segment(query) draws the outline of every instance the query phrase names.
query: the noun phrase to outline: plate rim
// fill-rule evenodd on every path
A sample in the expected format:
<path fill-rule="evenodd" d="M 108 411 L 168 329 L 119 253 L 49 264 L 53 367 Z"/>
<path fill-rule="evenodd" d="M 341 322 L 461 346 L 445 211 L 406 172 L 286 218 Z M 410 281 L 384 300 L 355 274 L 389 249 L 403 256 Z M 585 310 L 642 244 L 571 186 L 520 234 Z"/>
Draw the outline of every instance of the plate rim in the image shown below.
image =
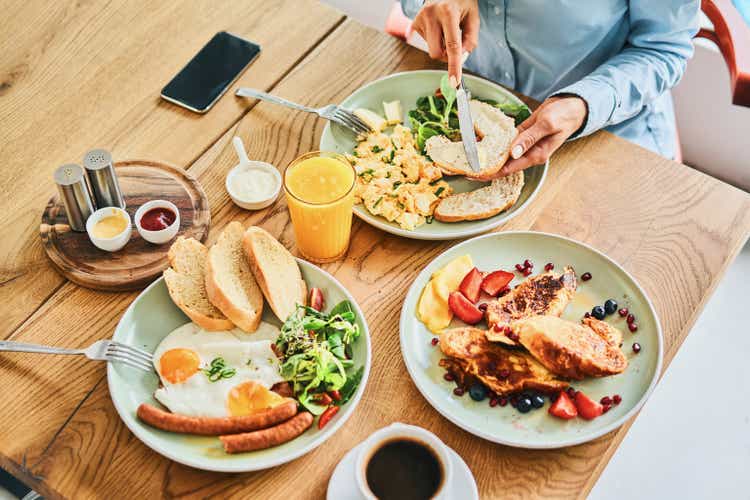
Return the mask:
<path fill-rule="evenodd" d="M 519 215 L 534 201 L 544 185 L 550 166 L 549 158 L 542 166 L 542 173 L 537 186 L 530 194 L 527 200 L 518 205 L 515 211 L 511 213 L 502 213 L 481 221 L 468 221 L 472 222 L 484 222 L 476 227 L 466 230 L 450 230 L 437 234 L 422 233 L 407 230 L 393 226 L 381 217 L 370 214 L 358 205 L 354 205 L 353 210 L 354 215 L 364 222 L 385 232 L 410 239 L 429 241 L 445 241 L 477 236 L 492 230 Z M 415 74 L 436 74 L 445 73 L 445 70 L 431 69 L 423 69 L 392 73 L 371 81 L 358 88 L 345 97 L 341 102 L 348 100 L 355 94 L 363 91 L 374 85 L 386 80 L 404 75 Z M 516 96 L 499 84 L 483 77 L 466 73 L 465 77 L 469 80 L 480 80 L 492 86 L 517 103 L 526 104 Z M 332 135 L 330 122 L 326 122 L 318 146 L 322 150 L 324 137 Z M 493 217 L 499 217 L 496 221 Z"/>
<path fill-rule="evenodd" d="M 366 356 L 364 363 L 364 372 L 357 391 L 337 420 L 329 424 L 329 429 L 313 440 L 307 445 L 297 450 L 293 450 L 277 459 L 262 461 L 256 464 L 245 464 L 241 462 L 224 465 L 208 466 L 193 459 L 175 454 L 168 450 L 160 449 L 143 428 L 131 424 L 128 412 L 117 400 L 113 395 L 112 380 L 114 373 L 114 365 L 107 362 L 107 382 L 110 398 L 120 419 L 135 437 L 151 450 L 172 461 L 197 469 L 218 472 L 240 473 L 269 469 L 292 461 L 310 452 L 321 445 L 335 434 L 348 420 L 356 409 L 365 391 L 369 377 L 372 363 L 372 349 L 369 326 L 365 316 L 358 303 L 346 287 L 332 275 L 318 266 L 302 259 L 295 257 L 298 264 L 308 265 L 316 269 L 342 289 L 346 298 L 351 302 L 364 327 L 362 336 L 365 340 Z M 139 298 L 153 287 L 158 286 L 164 279 L 162 275 L 141 292 L 130 304 L 120 318 L 112 335 L 113 339 L 120 327 L 123 317 L 130 312 Z M 123 417 L 128 414 L 128 418 Z"/>
<path fill-rule="evenodd" d="M 651 299 L 636 279 L 615 260 L 588 244 L 566 236 L 548 232 L 525 230 L 516 230 L 498 232 L 477 236 L 454 245 L 442 252 L 430 261 L 414 279 L 405 296 L 399 320 L 399 338 L 402 357 L 414 384 L 422 395 L 430 404 L 436 410 L 445 418 L 462 429 L 476 436 L 489 441 L 517 448 L 532 449 L 557 449 L 585 443 L 598 438 L 620 427 L 639 412 L 652 393 L 662 373 L 663 365 L 663 332 L 660 318 L 652 303 Z M 465 423 L 451 415 L 449 411 L 442 408 L 436 398 L 431 397 L 427 392 L 417 381 L 414 370 L 405 354 L 406 337 L 405 332 L 405 323 L 409 314 L 414 314 L 414 311 L 408 312 L 406 306 L 407 300 L 414 291 L 417 281 L 426 273 L 429 266 L 449 252 L 457 248 L 470 244 L 474 241 L 506 234 L 537 235 L 563 240 L 583 247 L 597 254 L 616 267 L 628 277 L 643 296 L 656 324 L 657 344 L 658 350 L 655 370 L 648 387 L 636 404 L 626 413 L 611 423 L 584 436 L 576 437 L 552 444 L 531 444 L 516 440 L 493 436 L 487 433 L 473 425 Z"/>

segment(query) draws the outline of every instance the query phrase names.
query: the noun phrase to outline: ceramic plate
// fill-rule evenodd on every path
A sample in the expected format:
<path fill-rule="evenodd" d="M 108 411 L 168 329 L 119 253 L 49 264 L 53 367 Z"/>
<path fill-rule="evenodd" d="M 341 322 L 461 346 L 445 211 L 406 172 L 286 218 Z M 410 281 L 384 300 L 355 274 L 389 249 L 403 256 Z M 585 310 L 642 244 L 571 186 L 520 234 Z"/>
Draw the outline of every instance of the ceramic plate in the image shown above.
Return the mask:
<path fill-rule="evenodd" d="M 425 398 L 444 416 L 460 427 L 484 439 L 512 446 L 528 448 L 557 448 L 587 442 L 617 428 L 638 411 L 653 389 L 661 371 L 663 345 L 660 323 L 649 299 L 633 278 L 615 262 L 589 246 L 560 236 L 534 232 L 503 232 L 477 237 L 452 247 L 432 261 L 417 277 L 406 296 L 400 320 L 400 338 L 402 354 L 411 377 Z M 597 401 L 605 395 L 620 394 L 623 402 L 591 422 L 578 418 L 566 421 L 550 416 L 548 399 L 543 408 L 522 414 L 510 406 L 490 408 L 487 400 L 476 402 L 467 395 L 460 397 L 453 395 L 454 383 L 443 380 L 444 370 L 437 365 L 441 357 L 440 348 L 431 346 L 432 335 L 415 316 L 417 302 L 424 287 L 432 274 L 453 259 L 464 254 L 470 254 L 476 267 L 483 270 L 514 270 L 514 265 L 528 258 L 536 265 L 535 271 L 542 271 L 546 262 L 552 262 L 557 272 L 567 265 L 573 266 L 579 276 L 585 272 L 592 273 L 592 279 L 586 282 L 580 280 L 575 298 L 564 312 L 563 318 L 578 322 L 585 312 L 609 298 L 615 299 L 621 307 L 626 307 L 637 317 L 638 331 L 634 334 L 629 332 L 625 320 L 616 313 L 605 319 L 624 332 L 623 349 L 630 365 L 622 374 L 597 379 L 591 378 L 571 384 Z M 633 352 L 631 345 L 636 341 L 643 347 L 638 355 Z M 511 287 L 524 279 L 517 273 Z"/>
<path fill-rule="evenodd" d="M 144 425 L 136 416 L 136 409 L 143 402 L 161 406 L 152 396 L 159 383 L 156 373 L 148 374 L 120 364 L 110 363 L 107 370 L 109 389 L 114 405 L 125 424 L 138 438 L 155 451 L 177 462 L 200 469 L 227 472 L 243 472 L 269 468 L 295 459 L 317 447 L 334 434 L 352 414 L 364 391 L 370 369 L 371 357 L 369 333 L 363 313 L 353 298 L 334 277 L 312 264 L 298 260 L 303 276 L 309 287 L 318 287 L 323 290 L 327 305 L 331 306 L 343 300 L 349 300 L 353 305 L 362 334 L 353 345 L 353 358 L 358 364 L 349 370 L 353 372 L 364 366 L 363 378 L 354 396 L 322 431 L 315 424 L 301 436 L 280 446 L 260 451 L 231 455 L 225 453 L 218 438 L 186 435 L 166 432 Z M 112 339 L 152 351 L 168 333 L 190 320 L 171 302 L 164 280 L 160 278 L 140 294 L 122 316 Z M 264 309 L 263 320 L 277 325 L 281 324 L 266 305 Z"/>
<path fill-rule="evenodd" d="M 356 205 L 354 209 L 355 215 L 372 225 L 387 232 L 409 238 L 431 240 L 442 240 L 462 238 L 479 234 L 494 228 L 520 213 L 533 199 L 541 187 L 547 172 L 548 164 L 533 167 L 525 170 L 525 184 L 518 201 L 512 208 L 493 217 L 484 220 L 453 223 L 442 223 L 436 220 L 431 224 L 425 224 L 414 230 L 405 230 L 381 217 L 372 215 L 361 205 Z M 422 70 L 394 74 L 372 82 L 361 88 L 345 99 L 340 105 L 350 109 L 362 107 L 382 113 L 382 101 L 400 100 L 404 113 L 404 125 L 409 125 L 406 113 L 415 107 L 418 97 L 432 94 L 439 86 L 440 80 L 446 72 L 437 70 Z M 473 96 L 503 102 L 521 104 L 520 100 L 511 93 L 500 86 L 487 80 L 472 75 L 464 75 L 465 85 Z M 320 150 L 348 153 L 354 150 L 356 142 L 352 132 L 338 125 L 329 122 L 323 132 L 320 144 Z M 455 177 L 448 181 L 457 193 L 469 191 L 486 184 Z"/>

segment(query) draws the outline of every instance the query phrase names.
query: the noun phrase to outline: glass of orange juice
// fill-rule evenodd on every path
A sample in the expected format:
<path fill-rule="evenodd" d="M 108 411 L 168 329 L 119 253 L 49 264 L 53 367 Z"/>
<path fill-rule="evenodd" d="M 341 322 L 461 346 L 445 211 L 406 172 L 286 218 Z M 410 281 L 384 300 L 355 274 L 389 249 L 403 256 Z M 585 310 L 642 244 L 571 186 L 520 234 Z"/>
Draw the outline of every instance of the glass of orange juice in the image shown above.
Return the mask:
<path fill-rule="evenodd" d="M 284 171 L 284 186 L 290 215 L 294 229 L 298 248 L 303 257 L 314 262 L 321 263 L 332 262 L 342 257 L 347 251 L 350 238 L 356 174 L 354 168 L 343 156 L 331 152 L 313 151 L 294 160 Z"/>

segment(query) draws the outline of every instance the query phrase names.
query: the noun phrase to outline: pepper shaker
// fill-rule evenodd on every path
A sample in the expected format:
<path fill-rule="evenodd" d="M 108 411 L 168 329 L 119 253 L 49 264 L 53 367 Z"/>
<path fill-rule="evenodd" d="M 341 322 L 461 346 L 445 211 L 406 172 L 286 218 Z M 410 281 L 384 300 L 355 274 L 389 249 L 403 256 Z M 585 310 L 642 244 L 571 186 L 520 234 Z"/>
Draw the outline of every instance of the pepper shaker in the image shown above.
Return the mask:
<path fill-rule="evenodd" d="M 94 209 L 86 182 L 83 168 L 76 164 L 66 164 L 61 166 L 54 172 L 53 177 L 58 189 L 60 198 L 65 207 L 69 225 L 73 231 L 82 232 L 86 231 L 86 222 L 89 216 L 93 213 Z"/>
<path fill-rule="evenodd" d="M 98 209 L 111 206 L 125 209 L 126 205 L 121 191 L 110 153 L 102 149 L 95 149 L 87 152 L 83 159 L 83 165 L 86 171 L 88 177 L 92 195 Z"/>

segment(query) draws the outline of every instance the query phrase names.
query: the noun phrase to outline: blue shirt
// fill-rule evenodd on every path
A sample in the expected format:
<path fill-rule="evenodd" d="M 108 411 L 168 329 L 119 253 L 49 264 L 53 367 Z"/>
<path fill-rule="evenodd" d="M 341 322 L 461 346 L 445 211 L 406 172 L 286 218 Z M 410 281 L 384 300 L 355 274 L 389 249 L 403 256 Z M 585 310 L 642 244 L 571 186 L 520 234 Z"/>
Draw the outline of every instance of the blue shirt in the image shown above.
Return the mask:
<path fill-rule="evenodd" d="M 678 83 L 693 52 L 692 39 L 699 27 L 699 1 L 692 0 L 479 0 L 480 24 L 479 44 L 465 63 L 466 68 L 541 101 L 552 94 L 567 93 L 579 96 L 588 103 L 588 118 L 578 136 L 586 135 L 603 128 L 672 159 L 675 153 L 675 120 L 669 89 Z M 413 18 L 423 5 L 423 0 L 401 0 L 405 13 Z"/>

